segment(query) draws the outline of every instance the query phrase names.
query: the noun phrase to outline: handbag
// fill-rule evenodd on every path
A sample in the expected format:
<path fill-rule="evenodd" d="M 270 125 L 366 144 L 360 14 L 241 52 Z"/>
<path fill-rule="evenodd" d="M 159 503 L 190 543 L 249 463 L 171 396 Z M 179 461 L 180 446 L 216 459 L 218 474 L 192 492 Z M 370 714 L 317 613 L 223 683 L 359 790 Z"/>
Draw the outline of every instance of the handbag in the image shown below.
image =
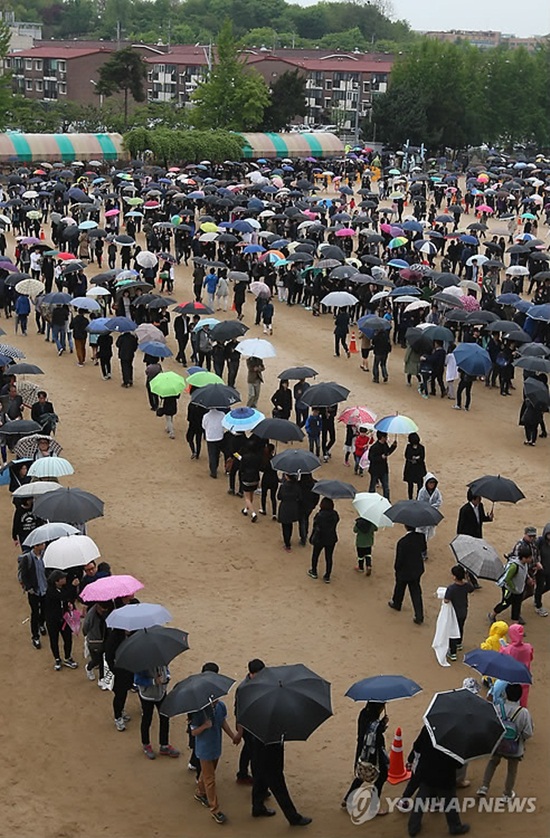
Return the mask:
<path fill-rule="evenodd" d="M 63 618 L 65 625 L 69 626 L 69 627 L 74 635 L 78 635 L 80 631 L 82 614 L 79 610 L 73 609 L 72 611 L 68 611 L 63 614 Z"/>
<path fill-rule="evenodd" d="M 356 764 L 355 773 L 356 778 L 365 783 L 374 784 L 378 778 L 380 773 L 378 766 L 373 763 L 367 761 L 360 758 Z"/>

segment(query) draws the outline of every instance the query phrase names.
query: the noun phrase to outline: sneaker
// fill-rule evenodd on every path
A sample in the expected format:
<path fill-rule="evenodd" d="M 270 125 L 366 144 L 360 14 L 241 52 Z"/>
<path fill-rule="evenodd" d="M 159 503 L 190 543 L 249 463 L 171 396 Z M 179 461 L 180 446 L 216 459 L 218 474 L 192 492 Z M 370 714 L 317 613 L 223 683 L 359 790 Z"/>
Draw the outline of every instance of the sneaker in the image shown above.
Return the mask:
<path fill-rule="evenodd" d="M 223 812 L 219 811 L 217 812 L 212 812 L 211 814 L 213 819 L 219 824 L 223 824 L 227 821 L 227 817 Z"/>
<path fill-rule="evenodd" d="M 75 669 L 78 668 L 78 663 L 71 657 L 68 658 L 63 660 L 63 665 L 71 669 Z"/>
<path fill-rule="evenodd" d="M 487 614 L 487 618 L 490 624 L 492 625 L 496 620 L 496 616 L 490 612 Z"/>
<path fill-rule="evenodd" d="M 40 634 L 41 636 L 45 636 L 47 634 L 47 630 L 45 625 L 41 625 L 39 629 Z"/>
<path fill-rule="evenodd" d="M 40 637 L 33 637 L 32 640 L 32 645 L 33 645 L 35 649 L 41 649 L 41 642 L 39 638 Z"/>
<path fill-rule="evenodd" d="M 256 523 L 257 521 L 257 517 L 258 517 L 256 513 L 254 511 L 251 516 L 251 521 L 252 523 Z"/>
<path fill-rule="evenodd" d="M 202 804 L 203 806 L 208 807 L 209 805 L 207 797 L 198 793 L 194 793 L 194 799 Z"/>
<path fill-rule="evenodd" d="M 330 580 L 331 581 L 329 577 L 324 576 L 323 578 L 323 582 L 326 584 L 330 584 Z"/>
<path fill-rule="evenodd" d="M 371 566 L 367 566 L 366 569 L 365 574 L 366 572 L 366 576 L 370 576 L 372 572 L 372 568 Z"/>
<path fill-rule="evenodd" d="M 187 766 L 187 769 L 190 771 L 196 771 L 196 767 L 191 763 L 189 762 Z"/>
<path fill-rule="evenodd" d="M 505 803 L 507 803 L 513 800 L 516 796 L 516 795 L 515 791 L 512 791 L 508 796 L 505 792 L 501 797 L 500 800 Z"/>
<path fill-rule="evenodd" d="M 131 716 L 124 711 L 123 711 L 121 715 L 121 716 L 125 723 L 131 721 Z"/>
<path fill-rule="evenodd" d="M 292 549 L 291 546 L 288 546 L 284 545 L 284 550 L 287 552 L 291 552 Z"/>
<path fill-rule="evenodd" d="M 159 751 L 160 755 L 168 756 L 174 758 L 178 758 L 180 755 L 180 751 L 175 748 L 169 744 L 170 745 L 165 745 L 161 746 Z"/>
<path fill-rule="evenodd" d="M 149 744 L 143 746 L 143 752 L 146 757 L 151 760 L 152 760 L 156 759 L 156 755 L 152 748 L 153 747 Z"/>
<path fill-rule="evenodd" d="M 547 617 L 549 612 L 543 607 L 541 606 L 542 607 L 535 608 L 535 612 L 541 617 Z"/>
<path fill-rule="evenodd" d="M 241 511 L 241 513 L 245 516 L 249 515 L 248 514 L 248 512 L 247 508 L 243 508 Z"/>
<path fill-rule="evenodd" d="M 62 669 L 62 664 L 61 659 L 55 659 L 54 666 L 54 670 L 59 671 Z"/>
<path fill-rule="evenodd" d="M 236 780 L 237 784 L 246 785 L 251 785 L 253 784 L 253 780 L 252 776 L 248 775 L 244 776 L 237 776 Z"/>
<path fill-rule="evenodd" d="M 91 681 L 95 681 L 95 673 L 93 669 L 88 669 L 86 666 L 85 671 L 87 679 Z"/>
<path fill-rule="evenodd" d="M 460 406 L 455 404 L 455 405 L 452 406 L 453 409 L 459 410 L 463 409 Z"/>
<path fill-rule="evenodd" d="M 457 660 L 457 656 L 456 653 L 449 653 L 448 652 L 447 657 L 450 661 L 455 661 Z"/>
<path fill-rule="evenodd" d="M 105 680 L 106 679 L 98 679 L 98 680 L 97 684 L 100 689 L 104 690 L 108 690 L 109 688 Z"/>
<path fill-rule="evenodd" d="M 463 651 L 463 645 L 461 644 L 457 644 L 457 651 Z"/>
<path fill-rule="evenodd" d="M 358 565 L 354 567 L 355 571 L 359 573 L 363 573 L 364 572 L 364 568 Z"/>
<path fill-rule="evenodd" d="M 477 789 L 476 795 L 479 797 L 484 797 L 487 795 L 488 791 L 488 787 L 483 785 Z"/>
<path fill-rule="evenodd" d="M 307 571 L 308 576 L 313 579 L 317 579 L 318 578 L 318 574 L 312 570 L 311 569 Z"/>
<path fill-rule="evenodd" d="M 277 517 L 274 513 L 274 515 L 272 515 L 272 521 L 277 521 Z"/>
<path fill-rule="evenodd" d="M 126 730 L 124 719 L 121 717 L 117 718 L 116 717 L 114 721 L 117 731 L 118 731 L 122 732 Z"/>
<path fill-rule="evenodd" d="M 259 514 L 260 514 L 264 516 L 266 515 L 266 510 L 264 509 L 259 509 Z"/>

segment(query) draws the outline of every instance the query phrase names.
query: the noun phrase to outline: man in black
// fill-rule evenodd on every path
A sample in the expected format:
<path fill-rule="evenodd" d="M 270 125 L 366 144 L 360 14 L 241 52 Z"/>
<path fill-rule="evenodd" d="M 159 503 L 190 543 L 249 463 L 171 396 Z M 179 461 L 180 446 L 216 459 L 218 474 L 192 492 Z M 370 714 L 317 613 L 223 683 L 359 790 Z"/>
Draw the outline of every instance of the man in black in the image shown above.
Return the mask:
<path fill-rule="evenodd" d="M 54 432 L 56 427 L 57 419 L 54 408 L 53 403 L 48 400 L 46 392 L 41 390 L 37 394 L 38 401 L 33 404 L 31 410 L 31 419 L 41 425 L 43 433 L 48 435 Z"/>
<path fill-rule="evenodd" d="M 276 814 L 274 810 L 264 806 L 270 790 L 289 823 L 294 826 L 307 826 L 313 819 L 301 815 L 294 805 L 287 788 L 284 773 L 284 743 L 265 744 L 252 734 L 247 731 L 245 741 L 250 753 L 251 765 L 253 779 L 252 794 L 252 817 L 270 817 Z M 258 658 L 249 663 L 247 680 L 253 677 L 265 667 L 265 663 Z M 235 708 L 238 726 L 238 703 L 239 697 L 237 689 Z"/>
<path fill-rule="evenodd" d="M 426 551 L 426 540 L 424 534 L 416 531 L 413 527 L 405 526 L 407 533 L 396 544 L 396 556 L 394 565 L 395 577 L 395 585 L 392 597 L 388 604 L 390 608 L 400 611 L 406 589 L 408 588 L 415 614 L 414 619 L 415 624 L 422 624 L 424 619 L 422 593 L 420 582 L 421 577 L 424 572 L 424 561 L 423 556 Z"/>
<path fill-rule="evenodd" d="M 23 543 L 29 534 L 38 526 L 43 522 L 35 516 L 33 512 L 33 498 L 26 498 L 15 504 L 12 526 L 12 538 L 16 546 L 23 549 Z"/>
<path fill-rule="evenodd" d="M 138 338 L 131 332 L 123 332 L 117 339 L 116 343 L 118 350 L 118 356 L 120 361 L 122 377 L 123 379 L 121 386 L 128 388 L 133 386 L 133 361 L 138 345 Z"/>
<path fill-rule="evenodd" d="M 470 828 L 468 824 L 461 822 L 458 810 L 456 795 L 456 771 L 461 767 L 461 763 L 434 747 L 427 729 L 423 728 L 413 745 L 413 750 L 421 755 L 415 771 L 415 777 L 420 784 L 408 822 L 408 834 L 413 838 L 420 832 L 424 808 L 432 801 L 437 800 L 436 811 L 444 810 L 450 835 L 461 835 L 467 833 Z"/>
<path fill-rule="evenodd" d="M 467 496 L 467 503 L 460 508 L 457 524 L 457 535 L 461 534 L 479 538 L 483 538 L 483 525 L 484 523 L 493 521 L 493 512 L 485 513 L 482 501 L 480 496 L 474 495 L 470 488 L 468 489 Z M 481 588 L 474 574 L 468 571 L 468 576 L 475 590 L 479 590 Z"/>
<path fill-rule="evenodd" d="M 446 388 L 444 383 L 443 376 L 445 369 L 445 365 L 446 355 L 445 350 L 441 341 L 434 341 L 434 348 L 431 357 L 432 364 L 431 373 L 431 395 L 436 396 L 436 383 L 439 385 L 441 398 L 444 398 L 446 394 Z"/>
<path fill-rule="evenodd" d="M 29 551 L 19 556 L 18 561 L 18 579 L 23 589 L 27 594 L 30 610 L 30 624 L 32 645 L 37 649 L 41 648 L 40 635 L 45 635 L 46 631 L 44 627 L 45 619 L 45 596 L 47 588 L 47 584 L 43 558 L 45 543 L 35 544 Z"/>
<path fill-rule="evenodd" d="M 390 446 L 387 441 L 387 434 L 378 430 L 376 442 L 371 447 L 369 451 L 369 467 L 370 479 L 369 492 L 372 493 L 376 491 L 378 480 L 381 483 L 384 496 L 389 502 L 390 498 L 388 457 L 397 449 L 397 443 L 395 440 Z"/>

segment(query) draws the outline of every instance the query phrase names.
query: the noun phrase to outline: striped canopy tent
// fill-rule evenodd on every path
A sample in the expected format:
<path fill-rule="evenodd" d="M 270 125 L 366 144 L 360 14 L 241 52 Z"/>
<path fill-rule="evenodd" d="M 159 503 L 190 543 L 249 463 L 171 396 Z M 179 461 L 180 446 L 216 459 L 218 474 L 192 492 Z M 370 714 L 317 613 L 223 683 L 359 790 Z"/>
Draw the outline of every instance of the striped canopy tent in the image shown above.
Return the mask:
<path fill-rule="evenodd" d="M 306 132 L 302 133 L 241 133 L 245 140 L 242 155 L 244 159 L 271 158 L 302 158 L 313 157 L 317 158 L 342 156 L 344 152 L 344 146 L 341 140 L 335 135 L 331 133 L 320 132 L 314 133 Z"/>
<path fill-rule="evenodd" d="M 65 162 L 69 163 L 76 160 L 101 160 L 116 161 L 127 156 L 123 149 L 123 144 L 122 136 L 114 133 L 110 134 L 75 133 L 57 134 L 26 134 L 10 132 L 0 135 L 0 163 L 29 162 Z"/>

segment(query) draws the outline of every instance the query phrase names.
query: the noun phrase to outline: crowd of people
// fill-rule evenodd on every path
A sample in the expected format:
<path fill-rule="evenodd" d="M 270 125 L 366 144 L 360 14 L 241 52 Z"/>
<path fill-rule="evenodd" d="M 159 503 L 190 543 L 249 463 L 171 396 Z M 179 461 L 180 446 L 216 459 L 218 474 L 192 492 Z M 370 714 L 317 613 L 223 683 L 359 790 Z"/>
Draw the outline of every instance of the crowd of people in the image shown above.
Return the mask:
<path fill-rule="evenodd" d="M 28 335 L 30 317 L 59 356 L 75 353 L 77 366 L 99 366 L 103 381 L 111 381 L 114 335 L 124 389 L 133 387 L 135 355 L 142 351 L 147 402 L 174 440 L 180 395 L 188 390 L 186 439 L 192 460 L 200 460 L 205 441 L 210 478 L 227 475 L 227 494 L 243 499 L 241 514 L 255 525 L 269 514 L 280 524 L 283 549 L 290 553 L 296 523 L 301 547 L 312 546 L 308 576 L 318 580 L 320 557 L 324 555 L 323 582 L 331 583 L 340 522 L 335 500 L 316 490 L 315 469 L 333 458 L 339 420 L 346 431 L 341 475 L 352 465 L 357 479 L 369 473 L 369 491 L 390 499 L 389 461 L 399 446 L 369 418 L 344 419 L 338 404 L 316 404 L 306 395 L 317 372 L 282 377 L 270 400 L 272 417 L 300 428 L 318 465 L 289 474 L 273 465 L 278 437 L 227 428 L 241 393 L 225 402 L 209 404 L 200 394 L 204 387 L 235 388 L 240 370 L 239 338 L 245 335 L 249 307 L 264 334 L 272 337 L 286 306 L 301 305 L 315 317 L 334 318 L 335 356 L 360 354 L 360 370 L 368 372 L 372 354 L 372 384 L 389 381 L 388 355 L 403 348 L 406 385 L 416 379 L 420 396 L 456 399 L 454 408 L 470 410 L 472 384 L 476 378 L 510 396 L 516 368 L 523 373 L 520 421 L 530 447 L 547 434 L 543 419 L 549 405 L 547 374 L 550 368 L 550 257 L 534 234 L 544 225 L 546 161 L 523 165 L 499 157 L 465 173 L 395 169 L 399 161 L 380 160 L 382 175 L 377 187 L 365 159 L 351 157 L 329 176 L 316 162 L 264 163 L 164 171 L 145 168 L 107 172 L 39 168 L 10 174 L 0 202 L 17 238 L 13 261 L 7 257 L 8 239 L 0 237 L 0 303 L 7 319 L 14 317 L 14 334 Z M 128 633 L 107 625 L 112 611 L 138 602 L 134 594 L 97 602 L 82 596 L 88 585 L 113 574 L 108 563 L 94 561 L 68 570 L 46 568 L 43 560 L 48 541 L 35 541 L 32 534 L 45 523 L 34 511 L 30 466 L 37 460 L 61 454 L 55 435 L 58 418 L 45 390 L 19 393 L 20 375 L 10 370 L 22 355 L 0 343 L 2 456 L 15 506 L 11 536 L 20 551 L 18 579 L 29 600 L 31 643 L 39 651 L 47 634 L 55 670 L 78 668 L 72 648 L 81 623 L 69 618 L 79 611 L 86 643 L 86 678 L 113 692 L 114 725 L 122 733 L 131 719 L 125 709 L 128 692 L 137 691 L 141 707 L 141 742 L 146 758 L 155 759 L 150 732 L 155 707 L 159 717 L 160 756 L 181 756 L 169 740 L 169 718 L 161 713 L 171 677 L 167 666 L 133 673 L 116 665 L 116 652 Z M 282 745 L 266 745 L 239 726 L 231 727 L 223 701 L 189 716 L 190 767 L 197 772 L 196 800 L 208 808 L 217 824 L 227 821 L 217 797 L 215 771 L 224 732 L 241 750 L 237 781 L 252 786 L 252 816 L 266 818 L 276 813 L 265 804 L 271 792 L 292 826 L 312 822 L 295 808 L 285 783 Z M 488 615 L 502 651 L 526 663 L 522 603 L 532 594 L 537 615 L 546 617 L 542 596 L 550 589 L 550 526 L 540 533 L 530 524 L 509 553 L 500 584 L 502 598 Z M 408 589 L 416 625 L 424 622 L 421 580 L 435 526 L 407 527 L 405 535 L 397 541 L 390 609 L 400 612 Z M 436 750 L 424 727 L 413 746 L 414 782 L 402 799 L 455 798 L 460 763 Z M 525 688 L 512 683 L 490 692 L 504 722 L 515 723 L 521 747 L 513 754 L 498 750 L 492 755 L 477 795 L 485 796 L 502 757 L 508 762 L 504 799 L 511 799 L 524 743 L 533 733 Z M 369 701 L 359 716 L 355 764 L 365 759 L 378 767 L 376 787 L 380 796 L 387 776 L 385 703 Z M 439 509 L 445 504 L 439 478 L 427 469 L 427 453 L 418 432 L 409 432 L 402 460 L 407 496 Z M 461 652 L 469 599 L 480 586 L 475 574 L 453 565 L 444 601 L 452 605 L 461 633 L 449 642 L 449 663 Z M 355 571 L 370 577 L 377 526 L 361 514 L 354 520 Z M 457 534 L 481 538 L 493 515 L 483 510 L 482 496 L 471 491 L 458 515 Z M 266 359 L 246 352 L 247 405 L 244 419 L 259 413 Z M 177 350 L 175 359 L 190 375 L 172 392 L 163 391 L 164 359 L 171 357 L 171 329 Z M 30 406 L 37 446 L 31 457 L 17 457 L 17 448 L 30 434 L 13 428 Z M 506 240 L 484 238 L 492 214 L 508 221 L 510 265 L 504 266 Z M 169 295 L 182 292 L 177 266 L 193 262 L 193 297 L 178 305 Z M 446 817 L 451 835 L 468 831 L 456 813 Z M 422 808 L 415 806 L 409 818 L 409 835 L 418 834 Z M 257 657 L 249 662 L 247 678 L 254 678 L 266 665 Z M 458 230 L 463 214 L 479 218 L 464 231 Z M 211 315 L 228 311 L 230 295 L 235 318 L 219 320 Z M 523 277 L 530 278 L 530 303 L 524 298 Z M 509 607 L 513 624 L 508 627 L 499 617 Z M 362 784 L 357 774 L 344 800 Z M 85 532 L 85 521 L 70 521 L 79 532 Z M 49 220 L 51 244 L 41 239 Z M 234 324 L 230 333 L 215 329 L 227 322 Z M 100 272 L 85 274 L 95 258 Z M 202 671 L 217 672 L 217 665 L 208 661 Z M 411 218 L 403 218 L 405 204 L 411 204 Z M 101 264 L 106 247 L 108 270 Z M 459 774 L 458 786 L 470 784 Z"/>

